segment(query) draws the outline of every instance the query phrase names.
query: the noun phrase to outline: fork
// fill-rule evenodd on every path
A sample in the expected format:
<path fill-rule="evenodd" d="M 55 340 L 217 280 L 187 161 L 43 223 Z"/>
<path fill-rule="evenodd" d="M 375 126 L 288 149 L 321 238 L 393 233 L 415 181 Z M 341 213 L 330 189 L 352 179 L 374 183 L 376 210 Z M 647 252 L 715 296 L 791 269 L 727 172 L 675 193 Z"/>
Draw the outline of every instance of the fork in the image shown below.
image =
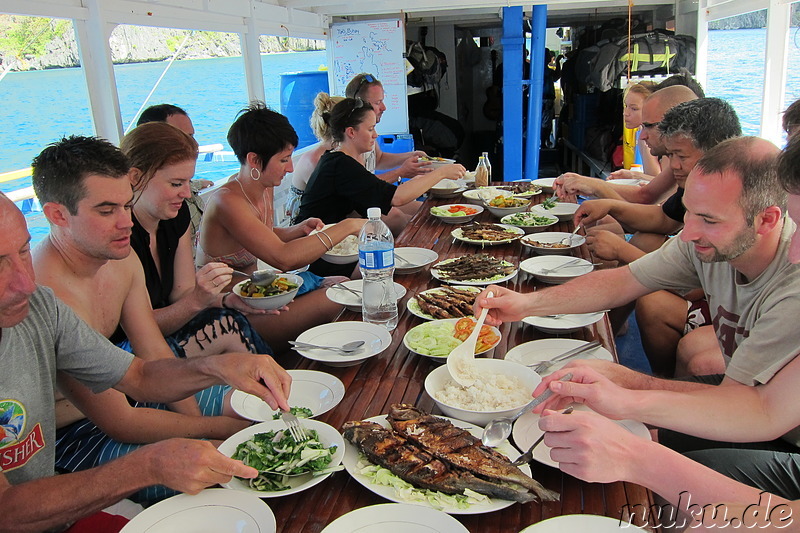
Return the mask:
<path fill-rule="evenodd" d="M 542 361 L 532 366 L 532 370 L 538 374 L 547 370 L 555 363 L 561 362 L 594 349 L 600 346 L 600 342 L 596 340 L 556 356 L 548 360 Z"/>
<path fill-rule="evenodd" d="M 280 412 L 281 419 L 286 425 L 290 434 L 297 443 L 309 440 L 310 437 L 306 430 L 306 429 L 295 415 L 288 411 L 281 409 Z"/>
<path fill-rule="evenodd" d="M 511 464 L 514 466 L 518 466 L 529 463 L 533 458 L 533 451 L 544 439 L 546 433 L 543 433 L 531 446 L 527 451 L 514 461 Z M 570 406 L 560 413 L 562 414 L 569 414 L 573 412 L 574 408 Z"/>
<path fill-rule="evenodd" d="M 576 258 L 554 267 L 540 269 L 538 272 L 542 274 L 549 274 L 565 267 L 572 266 L 576 266 L 583 260 L 580 258 Z"/>
<path fill-rule="evenodd" d="M 347 286 L 340 282 L 338 282 L 331 286 L 349 292 L 354 295 L 360 298 L 362 297 L 362 293 L 359 291 L 351 288 Z"/>

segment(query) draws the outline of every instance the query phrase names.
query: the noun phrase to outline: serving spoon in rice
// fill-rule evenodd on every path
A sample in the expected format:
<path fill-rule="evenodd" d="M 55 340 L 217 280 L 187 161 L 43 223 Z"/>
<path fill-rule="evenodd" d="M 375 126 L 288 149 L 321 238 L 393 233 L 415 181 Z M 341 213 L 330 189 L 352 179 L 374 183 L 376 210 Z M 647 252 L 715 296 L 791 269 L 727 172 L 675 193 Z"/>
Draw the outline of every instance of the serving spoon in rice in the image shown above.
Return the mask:
<path fill-rule="evenodd" d="M 547 388 L 543 393 L 536 397 L 521 409 L 513 416 L 493 419 L 486 425 L 482 434 L 481 441 L 485 446 L 494 447 L 506 440 L 511 433 L 513 428 L 513 422 L 518 418 L 549 398 L 553 393 L 552 389 Z M 560 381 L 569 381 L 573 375 L 570 372 L 558 380 Z"/>
<path fill-rule="evenodd" d="M 480 332 L 488 312 L 488 308 L 483 308 L 473 330 L 464 342 L 453 349 L 447 357 L 447 368 L 452 378 L 460 385 L 464 387 L 469 387 L 475 382 L 477 374 L 474 363 L 475 350 Z M 488 292 L 486 298 L 492 298 L 494 293 Z"/>

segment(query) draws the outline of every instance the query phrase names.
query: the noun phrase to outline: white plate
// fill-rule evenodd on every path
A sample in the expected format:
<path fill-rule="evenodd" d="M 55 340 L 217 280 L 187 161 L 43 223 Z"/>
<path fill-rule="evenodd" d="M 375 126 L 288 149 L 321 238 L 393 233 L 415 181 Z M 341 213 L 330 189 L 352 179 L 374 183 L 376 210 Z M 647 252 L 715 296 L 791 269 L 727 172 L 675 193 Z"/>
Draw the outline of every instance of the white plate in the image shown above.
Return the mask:
<path fill-rule="evenodd" d="M 579 532 L 604 533 L 617 533 L 621 530 L 628 531 L 646 531 L 642 529 L 626 522 L 620 523 L 620 519 L 596 515 L 580 514 L 573 515 L 564 515 L 551 518 L 529 526 L 519 532 L 522 533 L 575 533 Z"/>
<path fill-rule="evenodd" d="M 392 504 L 379 504 L 360 508 L 350 512 L 338 518 L 326 526 L 321 533 L 470 533 L 467 529 L 454 518 L 443 512 L 430 508 L 406 504 L 390 503 Z"/>
<path fill-rule="evenodd" d="M 270 269 L 276 271 L 280 271 L 280 270 L 257 258 L 257 263 L 256 270 Z M 288 271 L 285 273 L 298 274 L 302 273 L 307 271 L 310 265 L 306 265 L 300 268 Z"/>
<path fill-rule="evenodd" d="M 311 473 L 305 475 L 288 478 L 287 484 L 291 488 L 280 491 L 259 491 L 250 487 L 246 480 L 233 477 L 230 482 L 221 484 L 225 487 L 238 491 L 248 493 L 263 498 L 270 498 L 284 496 L 300 492 L 320 483 L 329 477 L 330 473 L 314 477 Z M 250 439 L 253 435 L 270 431 L 286 430 L 286 424 L 281 420 L 270 420 L 250 426 L 226 439 L 218 448 L 221 453 L 229 457 L 234 455 L 238 445 Z M 302 419 L 301 422 L 304 427 L 317 431 L 321 443 L 327 448 L 336 444 L 337 448 L 333 455 L 329 468 L 340 464 L 345 452 L 343 439 L 340 433 L 330 425 L 311 419 Z"/>
<path fill-rule="evenodd" d="M 625 179 L 624 177 L 619 179 L 611 179 L 607 180 L 607 183 L 617 185 L 635 185 L 637 186 L 645 184 L 649 181 L 645 180 L 642 180 L 634 178 Z"/>
<path fill-rule="evenodd" d="M 293 349 L 305 357 L 332 366 L 352 366 L 380 353 L 390 346 L 392 339 L 390 332 L 384 326 L 356 321 L 343 321 L 325 324 L 307 330 L 299 335 L 296 340 L 305 343 L 333 346 L 339 346 L 352 341 L 363 340 L 366 344 L 358 351 L 349 355 L 344 355 L 330 350 L 310 349 Z"/>
<path fill-rule="evenodd" d="M 466 243 L 484 246 L 492 246 L 510 243 L 518 239 L 525 234 L 525 231 L 518 227 L 506 224 L 493 224 L 502 227 L 512 234 L 507 239 L 499 240 L 480 240 L 470 239 L 463 237 L 463 228 L 457 228 L 450 233 L 455 239 Z"/>
<path fill-rule="evenodd" d="M 415 297 L 413 297 L 408 299 L 406 306 L 409 311 L 416 316 L 425 320 L 437 320 L 438 318 L 432 316 L 424 313 L 417 302 Z M 473 286 L 462 286 L 454 285 L 453 288 L 474 292 L 477 296 L 481 291 L 480 288 Z M 418 294 L 438 294 L 444 290 L 439 287 L 424 291 Z M 467 315 L 471 317 L 475 315 Z"/>
<path fill-rule="evenodd" d="M 540 178 L 531 181 L 532 184 L 539 187 L 544 191 L 549 192 L 553 192 L 553 188 L 554 182 L 556 178 Z"/>
<path fill-rule="evenodd" d="M 406 348 L 413 353 L 420 355 L 441 363 L 445 363 L 449 354 L 440 356 L 421 353 L 412 348 L 408 341 L 409 336 L 413 330 L 421 331 L 417 328 L 431 328 L 436 323 L 447 323 L 452 324 L 455 333 L 455 324 L 462 318 L 451 318 L 434 320 L 416 326 L 410 329 L 403 338 L 403 343 Z M 476 356 L 487 354 L 486 357 L 490 357 L 492 351 L 499 343 L 502 337 L 499 329 L 493 326 L 489 326 L 497 338 L 497 341 L 490 347 L 485 350 L 475 354 Z M 472 317 L 473 323 L 475 323 L 474 317 Z"/>
<path fill-rule="evenodd" d="M 147 508 L 124 526 L 120 533 L 273 533 L 277 531 L 275 516 L 267 505 L 260 499 L 249 494 L 242 494 L 223 489 L 205 489 L 196 495 L 180 494 L 157 503 Z"/>
<path fill-rule="evenodd" d="M 345 451 L 342 463 L 353 478 L 369 490 L 384 498 L 397 503 L 406 503 L 397 496 L 395 489 L 389 486 L 372 484 L 369 478 L 356 472 L 356 464 L 358 460 L 359 452 L 355 445 L 345 439 Z M 442 511 L 449 514 L 482 514 L 506 508 L 517 502 L 507 500 L 491 499 L 488 503 L 474 504 L 466 509 L 460 509 L 453 507 L 445 507 Z M 467 430 L 474 436 L 480 438 L 483 432 L 482 428 L 470 423 L 447 417 L 441 416 L 439 417 L 449 420 L 456 426 Z M 519 451 L 506 440 L 493 449 L 513 460 L 520 455 Z M 377 423 L 386 428 L 390 427 L 385 414 L 365 419 L 365 421 Z M 531 476 L 531 468 L 527 465 L 521 465 L 520 469 L 525 475 Z M 421 502 L 413 505 L 430 506 Z"/>
<path fill-rule="evenodd" d="M 431 188 L 428 192 L 431 197 L 444 199 L 449 198 L 454 198 L 460 196 L 463 192 L 467 190 L 467 186 L 462 186 L 455 188 L 441 188 L 437 189 Z"/>
<path fill-rule="evenodd" d="M 304 407 L 310 409 L 314 418 L 334 408 L 343 398 L 345 394 L 344 384 L 335 376 L 319 371 L 294 369 L 287 371 L 292 378 L 291 390 L 288 400 L 291 407 Z M 236 413 L 245 418 L 256 422 L 272 420 L 277 411 L 272 410 L 266 402 L 255 396 L 236 389 L 231 396 L 231 406 Z"/>
<path fill-rule="evenodd" d="M 574 332 L 597 322 L 603 318 L 604 312 L 591 312 L 593 313 L 571 314 L 566 314 L 558 318 L 533 316 L 526 317 L 521 320 L 525 323 L 529 324 L 546 333 L 560 334 Z"/>
<path fill-rule="evenodd" d="M 534 235 L 523 237 L 520 241 L 522 245 L 531 249 L 540 255 L 569 255 L 574 249 L 579 247 L 585 243 L 585 237 L 581 235 L 564 232 L 543 232 Z M 570 237 L 571 246 L 564 248 L 553 248 L 543 247 L 533 243 L 533 241 L 544 243 L 557 243 Z"/>
<path fill-rule="evenodd" d="M 326 291 L 326 295 L 328 299 L 341 305 L 345 305 L 348 310 L 355 312 L 362 312 L 362 302 L 361 298 L 344 289 L 337 287 L 329 287 Z M 357 280 L 351 280 L 343 282 L 344 285 L 358 292 L 363 292 L 363 280 L 359 279 Z M 393 282 L 395 296 L 398 301 L 406 294 L 406 290 L 404 286 L 396 282 Z"/>
<path fill-rule="evenodd" d="M 465 200 L 472 204 L 479 205 L 484 205 L 484 196 L 489 200 L 499 195 L 508 196 L 512 195 L 511 191 L 506 190 L 493 187 L 483 187 L 465 191 L 462 195 Z"/>
<path fill-rule="evenodd" d="M 589 343 L 587 341 L 565 338 L 552 338 L 531 341 L 517 345 L 506 353 L 505 359 L 515 361 L 527 366 L 551 359 L 556 356 Z M 556 363 L 543 375 L 547 375 L 561 368 L 569 362 L 581 359 L 596 359 L 614 361 L 612 354 L 601 345 L 588 353 L 561 363 Z"/>
<path fill-rule="evenodd" d="M 572 220 L 574 213 L 580 208 L 579 204 L 559 201 L 560 202 L 556 202 L 555 206 L 549 209 L 544 208 L 540 203 L 531 207 L 530 211 L 537 214 L 542 215 L 556 216 L 561 221 L 568 221 Z"/>
<path fill-rule="evenodd" d="M 436 279 L 445 283 L 452 284 L 482 286 L 492 284 L 498 284 L 513 279 L 518 273 L 519 269 L 515 269 L 512 273 L 497 279 L 485 280 L 480 279 L 464 280 L 452 280 L 448 278 L 440 277 L 438 268 L 432 267 L 431 270 L 431 275 Z M 438 263 L 440 264 L 459 258 L 451 258 Z M 513 266 L 513 264 L 505 260 L 506 263 Z"/>
<path fill-rule="evenodd" d="M 574 278 L 590 273 L 594 268 L 590 262 L 586 260 L 570 256 L 550 255 L 544 255 L 526 259 L 520 263 L 520 269 L 529 274 L 546 283 L 557 284 L 564 283 Z M 545 274 L 542 270 L 555 268 L 574 260 L 574 264 Z"/>
<path fill-rule="evenodd" d="M 540 415 L 528 411 L 519 418 L 514 424 L 512 432 L 515 443 L 521 448 L 527 450 L 543 433 L 538 426 Z M 650 434 L 647 428 L 643 423 L 632 420 L 617 420 L 613 421 L 635 435 L 648 440 L 652 440 Z M 558 468 L 558 463 L 554 461 L 550 458 L 550 448 L 543 442 L 534 449 L 533 457 L 536 461 L 554 468 Z M 582 404 L 573 404 L 575 411 L 592 411 L 588 407 Z"/>
<path fill-rule="evenodd" d="M 433 206 L 446 209 L 452 206 L 459 206 L 473 209 L 475 213 L 459 216 L 452 216 L 435 214 L 431 207 L 430 214 L 443 222 L 449 224 L 459 224 L 469 222 L 484 211 L 483 207 L 479 205 L 475 205 L 467 204 L 469 205 L 457 204 L 446 204 L 448 205 Z"/>
<path fill-rule="evenodd" d="M 395 274 L 401 275 L 415 273 L 420 271 L 425 267 L 438 259 L 438 253 L 430 249 L 414 247 L 401 247 L 395 249 Z M 400 258 L 405 259 L 406 263 L 398 258 Z"/>

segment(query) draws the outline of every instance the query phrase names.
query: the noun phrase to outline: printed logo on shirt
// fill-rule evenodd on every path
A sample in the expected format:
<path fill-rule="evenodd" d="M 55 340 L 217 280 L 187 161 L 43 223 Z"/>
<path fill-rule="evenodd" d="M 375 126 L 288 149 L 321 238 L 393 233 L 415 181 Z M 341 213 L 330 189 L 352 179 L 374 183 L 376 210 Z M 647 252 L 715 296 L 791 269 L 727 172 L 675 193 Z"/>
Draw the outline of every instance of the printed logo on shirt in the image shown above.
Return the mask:
<path fill-rule="evenodd" d="M 713 319 L 713 326 L 717 336 L 723 355 L 729 358 L 734 354 L 739 342 L 749 336 L 749 331 L 743 326 L 739 324 L 741 317 L 740 315 L 726 310 L 722 306 L 718 306 Z"/>
<path fill-rule="evenodd" d="M 45 444 L 41 427 L 38 423 L 29 434 L 25 437 L 26 413 L 22 404 L 14 400 L 1 400 L 0 405 L 0 471 L 5 472 L 24 466 L 35 454 L 43 448 Z"/>

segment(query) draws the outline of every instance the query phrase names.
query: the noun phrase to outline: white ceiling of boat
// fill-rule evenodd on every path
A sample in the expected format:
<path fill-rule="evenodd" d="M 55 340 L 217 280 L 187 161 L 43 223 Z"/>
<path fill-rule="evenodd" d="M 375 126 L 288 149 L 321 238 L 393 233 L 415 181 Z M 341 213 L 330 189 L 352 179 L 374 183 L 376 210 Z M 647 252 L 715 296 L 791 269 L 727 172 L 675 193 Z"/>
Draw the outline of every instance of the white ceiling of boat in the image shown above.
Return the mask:
<path fill-rule="evenodd" d="M 515 0 L 349 0 L 212 0 L 0 0 L 0 13 L 61 17 L 85 20 L 96 16 L 110 24 L 136 24 L 245 33 L 254 28 L 261 33 L 279 35 L 289 32 L 292 36 L 323 38 L 330 22 L 370 18 L 406 17 L 410 23 L 455 23 L 460 26 L 500 24 L 502 7 L 522 6 L 528 14 L 532 4 Z M 634 0 L 633 12 L 639 14 L 658 13 L 660 19 L 669 19 L 674 11 L 679 18 L 682 13 L 694 12 L 701 8 L 706 10 L 709 19 L 765 8 L 771 2 L 790 2 L 794 0 Z M 610 18 L 627 16 L 628 0 L 550 0 L 545 2 L 548 7 L 548 27 L 601 23 Z"/>

